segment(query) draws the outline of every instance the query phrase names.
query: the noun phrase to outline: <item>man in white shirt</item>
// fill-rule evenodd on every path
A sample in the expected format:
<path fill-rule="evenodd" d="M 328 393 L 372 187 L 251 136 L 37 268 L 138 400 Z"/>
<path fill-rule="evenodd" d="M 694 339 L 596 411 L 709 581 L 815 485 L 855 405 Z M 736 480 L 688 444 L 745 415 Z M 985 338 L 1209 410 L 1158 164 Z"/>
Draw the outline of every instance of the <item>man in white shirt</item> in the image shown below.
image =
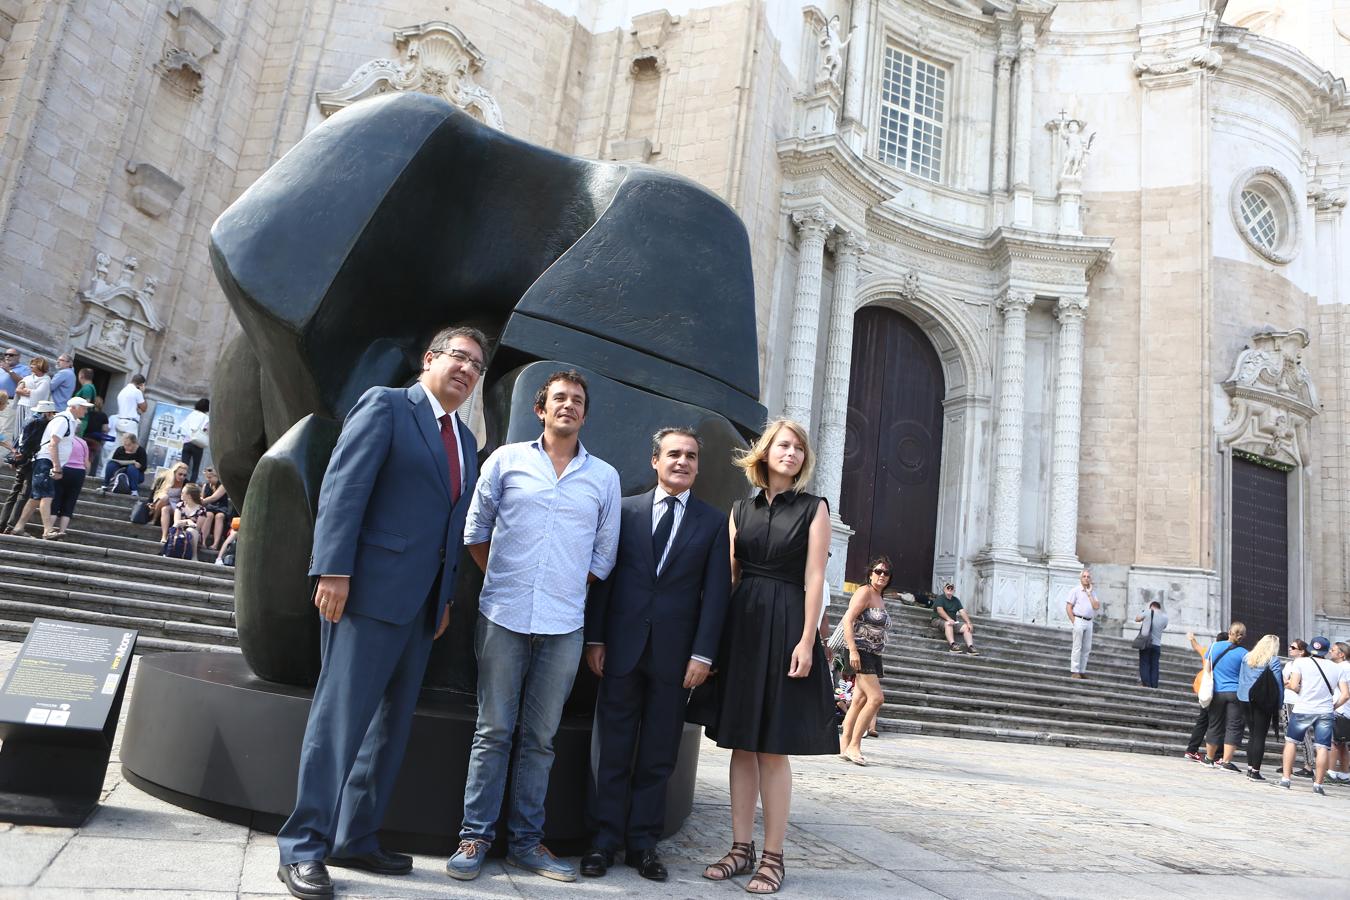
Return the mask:
<path fill-rule="evenodd" d="M 14 534 L 23 534 L 28 520 L 35 509 L 39 512 L 43 525 L 44 539 L 57 539 L 62 535 L 57 530 L 51 509 L 57 485 L 62 476 L 62 468 L 70 457 L 74 441 L 78 439 L 79 422 L 92 405 L 82 398 L 72 396 L 66 409 L 51 418 L 44 430 L 39 451 L 35 459 L 32 475 L 30 498 L 14 527 Z M 34 407 L 36 412 L 46 411 L 52 405 L 49 400 Z"/>
<path fill-rule="evenodd" d="M 140 427 L 140 416 L 147 410 L 147 403 L 144 394 L 145 379 L 143 375 L 138 374 L 133 376 L 126 386 L 117 394 L 117 416 L 114 429 L 120 434 L 131 433 L 139 437 Z"/>
<path fill-rule="evenodd" d="M 1090 570 L 1084 569 L 1080 575 L 1080 586 L 1072 591 L 1066 603 L 1066 614 L 1073 629 L 1073 638 L 1070 669 L 1072 678 L 1085 680 L 1087 666 L 1091 648 L 1095 616 L 1101 607 L 1100 600 L 1095 596 Z"/>
<path fill-rule="evenodd" d="M 1310 656 L 1296 659 L 1292 662 L 1286 684 L 1288 689 L 1297 695 L 1289 720 L 1283 756 L 1283 770 L 1280 787 L 1291 788 L 1292 771 L 1297 746 L 1309 731 L 1313 732 L 1316 751 L 1313 791 L 1320 795 L 1324 794 L 1323 781 L 1328 768 L 1336 711 L 1350 700 L 1350 681 L 1337 663 Z"/>

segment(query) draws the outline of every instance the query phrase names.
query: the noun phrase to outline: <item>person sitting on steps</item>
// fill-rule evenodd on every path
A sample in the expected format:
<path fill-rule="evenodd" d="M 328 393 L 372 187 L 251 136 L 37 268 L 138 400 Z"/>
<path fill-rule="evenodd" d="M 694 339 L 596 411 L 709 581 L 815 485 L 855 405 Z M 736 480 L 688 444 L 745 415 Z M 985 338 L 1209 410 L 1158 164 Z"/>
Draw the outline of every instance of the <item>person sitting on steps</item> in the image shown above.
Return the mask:
<path fill-rule="evenodd" d="M 954 595 L 954 585 L 949 582 L 944 585 L 942 597 L 935 598 L 934 610 L 938 614 L 933 623 L 943 630 L 950 652 L 957 653 L 962 652 L 954 637 L 954 630 L 961 633 L 966 645 L 966 652 L 972 655 L 978 655 L 973 639 L 973 624 L 961 601 Z"/>

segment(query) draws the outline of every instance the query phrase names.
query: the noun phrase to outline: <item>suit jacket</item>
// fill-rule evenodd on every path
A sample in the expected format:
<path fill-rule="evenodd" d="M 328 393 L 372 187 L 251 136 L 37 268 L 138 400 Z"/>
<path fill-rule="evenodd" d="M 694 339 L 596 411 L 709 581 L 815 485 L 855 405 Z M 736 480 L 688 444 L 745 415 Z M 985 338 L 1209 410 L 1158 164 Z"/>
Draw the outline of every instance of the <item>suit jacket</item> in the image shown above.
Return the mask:
<path fill-rule="evenodd" d="M 617 562 L 608 578 L 593 585 L 588 596 L 585 618 L 585 641 L 606 644 L 605 675 L 623 676 L 634 670 L 651 635 L 651 662 L 658 677 L 681 682 L 692 654 L 715 660 L 730 592 L 730 567 L 727 516 L 690 494 L 684 516 L 670 546 L 665 567 L 658 577 L 652 543 L 654 490 L 623 500 Z"/>
<path fill-rule="evenodd" d="M 405 624 L 415 619 L 439 573 L 436 622 L 453 592 L 467 512 L 478 473 L 477 444 L 470 430 L 454 416 L 463 459 L 464 488 L 456 503 L 451 503 L 448 461 L 438 426 L 434 422 L 425 390 L 419 383 L 405 389 L 373 387 L 358 400 L 346 420 L 321 485 L 310 575 L 348 575 L 351 579 L 346 610 L 394 624 Z"/>

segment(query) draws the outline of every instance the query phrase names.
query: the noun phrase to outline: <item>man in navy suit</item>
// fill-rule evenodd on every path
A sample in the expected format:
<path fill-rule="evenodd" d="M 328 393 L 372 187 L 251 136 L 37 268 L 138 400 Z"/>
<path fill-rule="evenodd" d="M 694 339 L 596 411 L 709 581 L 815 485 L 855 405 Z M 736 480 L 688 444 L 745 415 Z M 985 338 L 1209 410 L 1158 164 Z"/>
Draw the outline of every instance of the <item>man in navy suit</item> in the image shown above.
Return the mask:
<path fill-rule="evenodd" d="M 620 847 L 626 847 L 626 862 L 646 878 L 663 882 L 668 874 L 655 849 L 664 825 L 666 786 L 677 759 L 689 691 L 705 681 L 718 646 L 730 590 L 730 564 L 727 516 L 692 495 L 702 441 L 693 429 L 667 427 L 653 436 L 652 463 L 659 479 L 655 490 L 623 500 L 617 562 L 608 579 L 592 586 L 585 615 L 586 660 L 590 669 L 601 679 L 594 726 L 600 744 L 589 813 L 596 834 L 590 851 L 581 859 L 581 872 L 589 876 L 604 875 Z"/>
<path fill-rule="evenodd" d="M 431 645 L 446 629 L 467 510 L 477 476 L 477 446 L 471 431 L 453 414 L 484 374 L 487 340 L 476 328 L 443 329 L 430 342 L 417 383 L 405 389 L 375 387 L 366 392 L 348 414 L 321 487 L 310 574 L 318 579 L 314 602 L 320 613 L 322 665 L 303 741 L 295 810 L 278 834 L 281 879 L 293 896 L 309 900 L 331 896 L 334 890 L 325 863 L 394 875 L 411 872 L 412 858 L 380 849 L 377 837 L 400 768 Z"/>

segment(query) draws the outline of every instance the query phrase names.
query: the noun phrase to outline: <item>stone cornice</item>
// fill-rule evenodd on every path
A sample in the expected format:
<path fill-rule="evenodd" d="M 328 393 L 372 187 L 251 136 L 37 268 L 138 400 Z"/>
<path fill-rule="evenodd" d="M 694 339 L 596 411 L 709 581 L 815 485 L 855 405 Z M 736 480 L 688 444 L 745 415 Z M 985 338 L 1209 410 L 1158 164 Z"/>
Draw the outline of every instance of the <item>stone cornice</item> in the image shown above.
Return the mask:
<path fill-rule="evenodd" d="M 857 209 L 840 213 L 852 212 L 851 218 L 858 219 L 860 225 L 865 210 L 892 198 L 901 192 L 902 186 L 876 170 L 843 142 L 837 134 L 806 138 L 792 138 L 778 143 L 777 150 L 785 182 L 814 177 L 822 177 L 828 180 L 848 198 L 857 203 Z M 790 207 L 795 205 L 789 200 Z"/>
<path fill-rule="evenodd" d="M 1110 262 L 1113 239 L 1108 237 L 1062 235 L 1001 227 L 986 235 L 979 235 L 884 206 L 868 209 L 868 230 L 870 234 L 920 253 L 983 269 L 996 265 L 1009 271 L 1014 280 L 1047 287 L 1064 283 L 1064 274 L 1072 271 L 1076 283 L 1086 285 Z M 1021 272 L 1011 272 L 1016 266 Z"/>
<path fill-rule="evenodd" d="M 1344 127 L 1350 124 L 1350 102 L 1344 80 L 1319 67 L 1307 56 L 1292 46 L 1254 34 L 1241 27 L 1221 26 L 1216 30 L 1213 44 L 1226 60 L 1221 75 L 1221 81 L 1230 81 L 1277 95 L 1314 127 Z"/>

